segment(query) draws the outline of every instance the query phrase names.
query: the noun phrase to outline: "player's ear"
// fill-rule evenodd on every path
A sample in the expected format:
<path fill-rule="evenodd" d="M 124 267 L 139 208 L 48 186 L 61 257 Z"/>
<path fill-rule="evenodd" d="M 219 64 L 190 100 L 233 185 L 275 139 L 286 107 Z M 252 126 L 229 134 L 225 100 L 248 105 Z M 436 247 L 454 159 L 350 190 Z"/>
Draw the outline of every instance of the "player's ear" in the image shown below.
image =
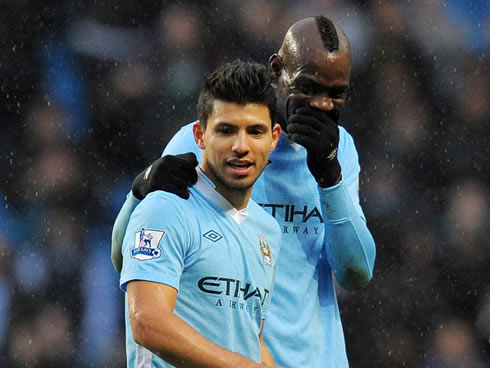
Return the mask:
<path fill-rule="evenodd" d="M 194 123 L 193 128 L 193 133 L 195 141 L 199 148 L 203 149 L 205 148 L 204 139 L 204 128 L 202 124 L 198 121 Z"/>
<path fill-rule="evenodd" d="M 282 70 L 283 68 L 283 61 L 281 56 L 276 53 L 269 58 L 269 69 L 271 73 L 275 78 L 279 78 Z"/>
<path fill-rule="evenodd" d="M 273 139 L 271 143 L 270 152 L 272 152 L 276 147 L 282 130 L 281 129 L 280 124 L 276 123 L 275 123 L 272 130 L 272 135 Z"/>

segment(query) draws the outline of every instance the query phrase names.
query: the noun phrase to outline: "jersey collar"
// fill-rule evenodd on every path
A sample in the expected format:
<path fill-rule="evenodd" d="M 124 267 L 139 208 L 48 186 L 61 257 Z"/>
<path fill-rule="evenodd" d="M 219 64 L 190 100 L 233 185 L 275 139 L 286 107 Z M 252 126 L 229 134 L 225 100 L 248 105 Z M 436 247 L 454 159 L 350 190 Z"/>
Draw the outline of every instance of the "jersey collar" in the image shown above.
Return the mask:
<path fill-rule="evenodd" d="M 290 139 L 289 140 L 288 135 L 283 129 L 281 133 L 281 138 L 285 143 L 289 145 L 297 152 L 302 148 L 302 146 L 296 143 Z"/>
<path fill-rule="evenodd" d="M 197 167 L 196 170 L 198 175 L 198 179 L 195 187 L 209 200 L 217 205 L 221 209 L 237 223 L 239 224 L 243 222 L 248 216 L 248 206 L 240 210 L 238 210 L 227 200 L 219 193 L 215 189 L 216 187 L 212 181 L 207 177 L 200 167 Z"/>

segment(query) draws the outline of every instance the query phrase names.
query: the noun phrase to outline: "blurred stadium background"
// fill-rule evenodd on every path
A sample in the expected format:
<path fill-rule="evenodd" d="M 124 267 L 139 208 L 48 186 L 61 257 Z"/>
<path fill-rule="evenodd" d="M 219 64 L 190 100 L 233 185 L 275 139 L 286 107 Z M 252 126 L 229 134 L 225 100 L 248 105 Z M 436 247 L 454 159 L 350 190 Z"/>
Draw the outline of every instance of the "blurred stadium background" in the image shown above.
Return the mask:
<path fill-rule="evenodd" d="M 223 62 L 239 57 L 266 63 L 269 55 L 279 49 L 284 32 L 294 22 L 305 16 L 325 14 L 342 26 L 352 41 L 354 64 L 349 100 L 340 121 L 355 138 L 361 161 L 361 200 L 377 245 L 377 260 L 373 282 L 361 293 L 338 292 L 351 367 L 489 367 L 490 361 L 490 314 L 489 79 L 490 1 L 427 0 L 249 1 L 63 0 L 4 0 L 0 2 L 0 105 L 1 133 L 0 162 L 0 367 L 124 367 L 123 293 L 118 289 L 118 276 L 110 262 L 111 226 L 135 175 L 161 154 L 162 148 L 181 125 L 196 118 L 195 104 L 202 76 Z"/>

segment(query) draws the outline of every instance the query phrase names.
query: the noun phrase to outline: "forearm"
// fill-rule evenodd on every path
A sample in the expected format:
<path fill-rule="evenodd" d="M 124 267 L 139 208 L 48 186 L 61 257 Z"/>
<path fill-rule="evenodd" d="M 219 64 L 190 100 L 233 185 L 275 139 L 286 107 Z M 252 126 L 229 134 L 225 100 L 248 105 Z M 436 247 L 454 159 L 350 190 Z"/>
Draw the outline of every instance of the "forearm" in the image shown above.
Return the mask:
<path fill-rule="evenodd" d="M 177 367 L 214 367 L 218 368 L 239 367 L 260 367 L 260 365 L 238 354 L 234 353 L 215 344 L 205 338 L 188 324 L 173 313 L 168 313 L 156 309 L 149 313 L 143 315 L 136 313 L 131 318 L 131 324 L 135 341 L 154 353 L 167 362 Z"/>
<path fill-rule="evenodd" d="M 111 257 L 113 265 L 117 272 L 121 272 L 122 266 L 122 256 L 121 252 L 124 235 L 132 213 L 140 201 L 130 193 L 127 198 L 122 207 L 116 219 L 114 224 L 112 233 L 111 250 Z"/>
<path fill-rule="evenodd" d="M 359 289 L 367 285 L 372 277 L 376 251 L 374 240 L 361 213 L 357 210 L 352 197 L 345 186 L 343 180 L 340 183 L 330 188 L 320 188 L 320 195 L 325 223 L 325 243 L 328 260 L 339 284 L 346 289 Z"/>
<path fill-rule="evenodd" d="M 265 366 L 274 367 L 276 366 L 273 358 L 271 354 L 265 345 L 265 343 L 261 335 L 260 339 L 261 345 L 261 363 L 267 365 Z"/>

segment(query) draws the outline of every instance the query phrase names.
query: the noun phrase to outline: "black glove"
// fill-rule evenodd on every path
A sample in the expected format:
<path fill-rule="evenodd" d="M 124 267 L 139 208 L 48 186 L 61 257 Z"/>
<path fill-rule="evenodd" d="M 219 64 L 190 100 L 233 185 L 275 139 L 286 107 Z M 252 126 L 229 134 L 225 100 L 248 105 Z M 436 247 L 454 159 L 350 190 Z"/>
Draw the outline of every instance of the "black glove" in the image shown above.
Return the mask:
<path fill-rule="evenodd" d="M 307 165 L 320 187 L 329 187 L 338 183 L 341 178 L 341 168 L 337 157 L 337 153 L 339 141 L 339 132 L 338 125 L 339 111 L 338 109 L 328 112 L 314 108 L 303 102 L 299 102 L 291 101 L 288 107 L 290 113 L 287 126 L 288 137 L 293 141 L 305 147 L 307 151 Z"/>
<path fill-rule="evenodd" d="M 184 199 L 189 199 L 189 194 L 188 187 L 197 182 L 197 174 L 195 168 L 198 164 L 195 154 L 190 152 L 185 154 L 173 155 L 167 155 L 162 157 L 155 161 L 147 168 L 138 175 L 133 182 L 132 187 L 133 196 L 141 200 L 149 193 L 157 190 L 161 190 L 175 194 Z"/>

